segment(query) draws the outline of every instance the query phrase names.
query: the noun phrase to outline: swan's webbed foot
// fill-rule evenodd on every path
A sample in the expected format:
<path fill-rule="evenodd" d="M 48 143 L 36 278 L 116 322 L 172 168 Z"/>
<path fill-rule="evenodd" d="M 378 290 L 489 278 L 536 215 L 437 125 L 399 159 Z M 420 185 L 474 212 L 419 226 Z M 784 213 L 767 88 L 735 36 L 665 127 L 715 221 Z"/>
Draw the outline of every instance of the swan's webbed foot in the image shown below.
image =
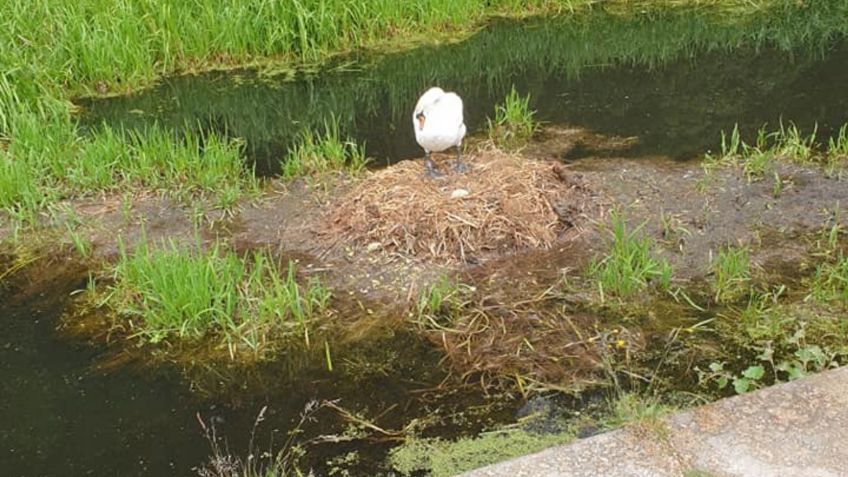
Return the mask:
<path fill-rule="evenodd" d="M 435 169 L 429 153 L 426 153 L 425 158 L 425 176 L 432 178 L 438 178 L 443 177 L 443 174 Z"/>
<path fill-rule="evenodd" d="M 469 171 L 470 170 L 469 166 L 460 160 L 456 160 L 451 166 L 451 170 L 457 173 L 463 174 Z"/>
<path fill-rule="evenodd" d="M 456 158 L 454 162 L 451 167 L 454 172 L 462 174 L 468 172 L 470 168 L 462 161 L 461 156 L 460 148 L 461 147 L 457 146 Z"/>

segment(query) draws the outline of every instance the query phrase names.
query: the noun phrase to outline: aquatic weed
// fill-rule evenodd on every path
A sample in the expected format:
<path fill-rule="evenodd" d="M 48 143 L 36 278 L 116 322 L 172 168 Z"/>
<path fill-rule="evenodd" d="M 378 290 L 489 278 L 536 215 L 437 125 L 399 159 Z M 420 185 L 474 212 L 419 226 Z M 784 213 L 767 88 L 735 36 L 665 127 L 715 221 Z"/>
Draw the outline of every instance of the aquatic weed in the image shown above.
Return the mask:
<path fill-rule="evenodd" d="M 748 285 L 751 280 L 750 263 L 748 248 L 728 246 L 721 248 L 712 262 L 712 272 L 714 277 L 713 286 L 716 302 L 721 303 L 731 302 L 743 296 L 748 290 Z"/>
<path fill-rule="evenodd" d="M 652 252 L 654 244 L 649 237 L 639 237 L 645 222 L 632 230 L 628 229 L 625 215 L 618 209 L 611 211 L 610 232 L 612 240 L 611 250 L 601 258 L 594 257 L 588 265 L 588 275 L 595 280 L 603 302 L 606 293 L 622 298 L 630 296 L 644 289 L 653 282 L 663 289 L 667 289 L 671 283 L 672 267 L 666 260 L 655 258 Z"/>
<path fill-rule="evenodd" d="M 495 107 L 495 119 L 487 119 L 488 136 L 499 147 L 512 150 L 519 149 L 527 143 L 538 129 L 539 125 L 534 118 L 535 112 L 529 109 L 530 95 L 520 97 L 514 86 L 505 98 L 503 103 Z"/>
<path fill-rule="evenodd" d="M 358 174 L 364 169 L 368 162 L 365 156 L 363 147 L 351 140 L 341 138 L 338 118 L 332 117 L 329 121 L 325 121 L 323 133 L 316 133 L 308 129 L 302 131 L 297 142 L 288 152 L 282 163 L 282 177 L 287 180 L 305 176 L 314 176 L 336 171 L 346 171 L 351 174 Z"/>
<path fill-rule="evenodd" d="M 839 176 L 838 165 L 843 162 L 844 157 L 843 149 L 848 149 L 848 125 L 843 126 L 836 138 L 830 138 L 828 150 L 824 151 L 816 141 L 818 125 L 814 126 L 812 131 L 805 135 L 793 122 L 786 126 L 781 122 L 778 130 L 768 132 L 765 125 L 758 129 L 756 138 L 753 144 L 744 143 L 740 135 L 737 124 L 729 135 L 722 130 L 721 155 L 706 154 L 702 164 L 705 172 L 704 182 L 716 168 L 723 166 L 740 166 L 748 182 L 760 181 L 771 170 L 774 177 L 773 196 L 778 197 L 782 189 L 782 183 L 777 172 L 774 168 L 776 161 L 783 160 L 805 165 L 815 165 L 823 167 L 827 176 Z M 704 188 L 705 184 L 699 184 L 700 189 Z"/>
<path fill-rule="evenodd" d="M 465 304 L 472 289 L 468 286 L 447 275 L 442 275 L 436 281 L 425 288 L 419 295 L 416 305 L 416 320 L 424 326 L 430 328 L 442 329 L 449 328 L 456 316 Z"/>
<path fill-rule="evenodd" d="M 834 261 L 830 262 L 826 262 L 818 266 L 814 275 L 810 289 L 810 296 L 816 300 L 823 303 L 835 302 L 843 304 L 848 304 L 848 258 L 840 256 Z"/>
<path fill-rule="evenodd" d="M 431 477 L 448 477 L 459 473 L 527 454 L 572 441 L 575 437 L 574 432 L 570 430 L 550 433 L 537 433 L 518 428 L 510 428 L 482 433 L 476 437 L 464 437 L 452 441 L 436 438 L 410 438 L 403 444 L 391 450 L 389 459 L 393 467 L 403 476 L 418 475 L 424 472 Z"/>
<path fill-rule="evenodd" d="M 275 335 L 301 335 L 305 344 L 309 344 L 308 321 L 326 311 L 331 294 L 315 277 L 304 284 L 296 280 L 295 263 L 289 262 L 284 275 L 275 262 L 262 252 L 255 252 L 245 261 L 216 242 L 206 250 L 177 245 L 172 241 L 155 250 L 144 239 L 131 254 L 122 243 L 119 262 L 115 268 L 115 280 L 109 302 L 121 317 L 138 317 L 140 325 L 138 334 L 153 343 L 170 338 L 197 339 L 211 333 L 221 333 L 232 355 L 240 344 L 258 352 Z"/>

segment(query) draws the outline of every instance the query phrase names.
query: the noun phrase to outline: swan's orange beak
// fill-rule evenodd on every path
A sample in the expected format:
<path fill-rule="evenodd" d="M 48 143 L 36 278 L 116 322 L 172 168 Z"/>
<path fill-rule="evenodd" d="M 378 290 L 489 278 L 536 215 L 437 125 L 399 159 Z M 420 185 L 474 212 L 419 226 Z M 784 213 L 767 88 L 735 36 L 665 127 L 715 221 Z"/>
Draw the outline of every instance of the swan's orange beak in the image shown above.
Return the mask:
<path fill-rule="evenodd" d="M 425 122 L 425 117 L 423 114 L 419 113 L 416 117 L 417 117 L 419 125 L 419 130 L 423 130 Z"/>

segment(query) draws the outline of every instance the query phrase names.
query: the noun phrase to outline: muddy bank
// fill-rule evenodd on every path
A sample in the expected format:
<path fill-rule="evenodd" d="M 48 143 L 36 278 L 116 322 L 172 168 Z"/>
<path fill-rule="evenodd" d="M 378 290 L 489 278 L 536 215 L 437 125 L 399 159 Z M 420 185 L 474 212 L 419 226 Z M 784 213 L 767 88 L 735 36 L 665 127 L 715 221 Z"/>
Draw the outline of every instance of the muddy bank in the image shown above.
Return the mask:
<path fill-rule="evenodd" d="M 338 298 L 338 320 L 354 332 L 341 335 L 365 336 L 380 329 L 416 327 L 446 352 L 453 371 L 466 377 L 478 374 L 542 376 L 542 382 L 567 383 L 577 375 L 588 380 L 601 362 L 594 344 L 589 346 L 583 333 L 595 338 L 612 331 L 628 333 L 618 322 L 620 315 L 604 318 L 594 309 L 591 285 L 568 291 L 562 285 L 563 277 L 580 283 L 589 260 L 609 248 L 606 211 L 615 206 L 626 210 L 629 223 L 658 244 L 656 251 L 674 266 L 674 286 L 687 289 L 694 299 L 708 300 L 708 293 L 701 294 L 711 276 L 711 259 L 723 245 L 742 245 L 751 249 L 751 261 L 761 282 L 791 281 L 814 265 L 809 252 L 811 236 L 843 219 L 837 206 L 848 198 L 843 182 L 825 176 L 819 169 L 782 162 L 777 165 L 782 190 L 776 195 L 772 180 L 749 182 L 737 168 L 729 167 L 706 173 L 699 163 L 671 161 L 660 157 L 624 158 L 634 141 L 627 138 L 606 137 L 578 128 L 549 128 L 523 154 L 572 176 L 591 192 L 574 205 L 572 219 L 580 223 L 580 234 L 563 234 L 547 248 L 526 247 L 507 253 L 490 254 L 470 263 L 433 261 L 431 256 L 372 246 L 366 242 L 346 243 L 326 233 L 326 226 L 345 194 L 378 175 L 374 172 L 359 180 L 338 176 L 321 182 L 267 182 L 261 195 L 224 214 L 157 197 L 99 198 L 67 204 L 81 225 L 75 232 L 90 244 L 89 263 L 109 264 L 118 256 L 118 237 L 129 247 L 143 238 L 151 244 L 166 239 L 190 245 L 222 241 L 238 251 L 266 249 L 281 259 L 297 260 L 303 275 L 320 277 Z M 427 288 L 447 274 L 474 288 L 464 304 L 471 317 L 452 324 L 462 332 L 453 334 L 422 325 L 413 315 L 416 303 Z M 632 325 L 632 346 L 642 347 L 645 339 L 639 325 Z M 509 365 L 488 358 L 510 354 L 523 357 Z M 577 147 L 585 157 L 575 160 L 564 159 Z M 567 362 L 550 362 L 550 356 L 569 355 Z M 548 347 L 555 342 L 578 353 Z"/>

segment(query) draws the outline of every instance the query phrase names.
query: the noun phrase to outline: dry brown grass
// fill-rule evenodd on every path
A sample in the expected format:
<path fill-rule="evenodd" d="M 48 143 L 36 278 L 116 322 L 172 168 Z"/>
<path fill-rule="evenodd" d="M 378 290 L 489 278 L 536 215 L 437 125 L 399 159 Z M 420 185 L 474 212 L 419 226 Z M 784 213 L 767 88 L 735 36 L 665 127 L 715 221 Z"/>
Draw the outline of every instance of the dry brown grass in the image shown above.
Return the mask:
<path fill-rule="evenodd" d="M 339 243 L 378 248 L 390 253 L 399 253 L 427 261 L 441 263 L 468 262 L 486 255 L 511 253 L 528 248 L 547 248 L 566 234 L 578 232 L 592 197 L 577 176 L 567 171 L 560 163 L 529 159 L 491 149 L 476 152 L 466 159 L 472 170 L 465 174 L 456 174 L 441 168 L 446 174 L 444 178 L 432 179 L 424 176 L 423 161 L 405 161 L 371 174 L 347 194 L 339 198 L 325 218 L 322 232 Z"/>
<path fill-rule="evenodd" d="M 633 353 L 641 352 L 645 344 L 641 334 L 616 325 L 606 327 L 590 314 L 572 312 L 557 301 L 556 294 L 544 293 L 518 303 L 502 303 L 489 296 L 470 302 L 449 316 L 424 316 L 419 318 L 418 323 L 424 336 L 445 353 L 445 361 L 449 368 L 465 381 L 480 381 L 484 387 L 502 385 L 511 382 L 524 389 L 559 389 L 570 392 L 577 391 L 587 386 L 608 384 L 608 366 L 618 366 L 629 361 Z"/>

